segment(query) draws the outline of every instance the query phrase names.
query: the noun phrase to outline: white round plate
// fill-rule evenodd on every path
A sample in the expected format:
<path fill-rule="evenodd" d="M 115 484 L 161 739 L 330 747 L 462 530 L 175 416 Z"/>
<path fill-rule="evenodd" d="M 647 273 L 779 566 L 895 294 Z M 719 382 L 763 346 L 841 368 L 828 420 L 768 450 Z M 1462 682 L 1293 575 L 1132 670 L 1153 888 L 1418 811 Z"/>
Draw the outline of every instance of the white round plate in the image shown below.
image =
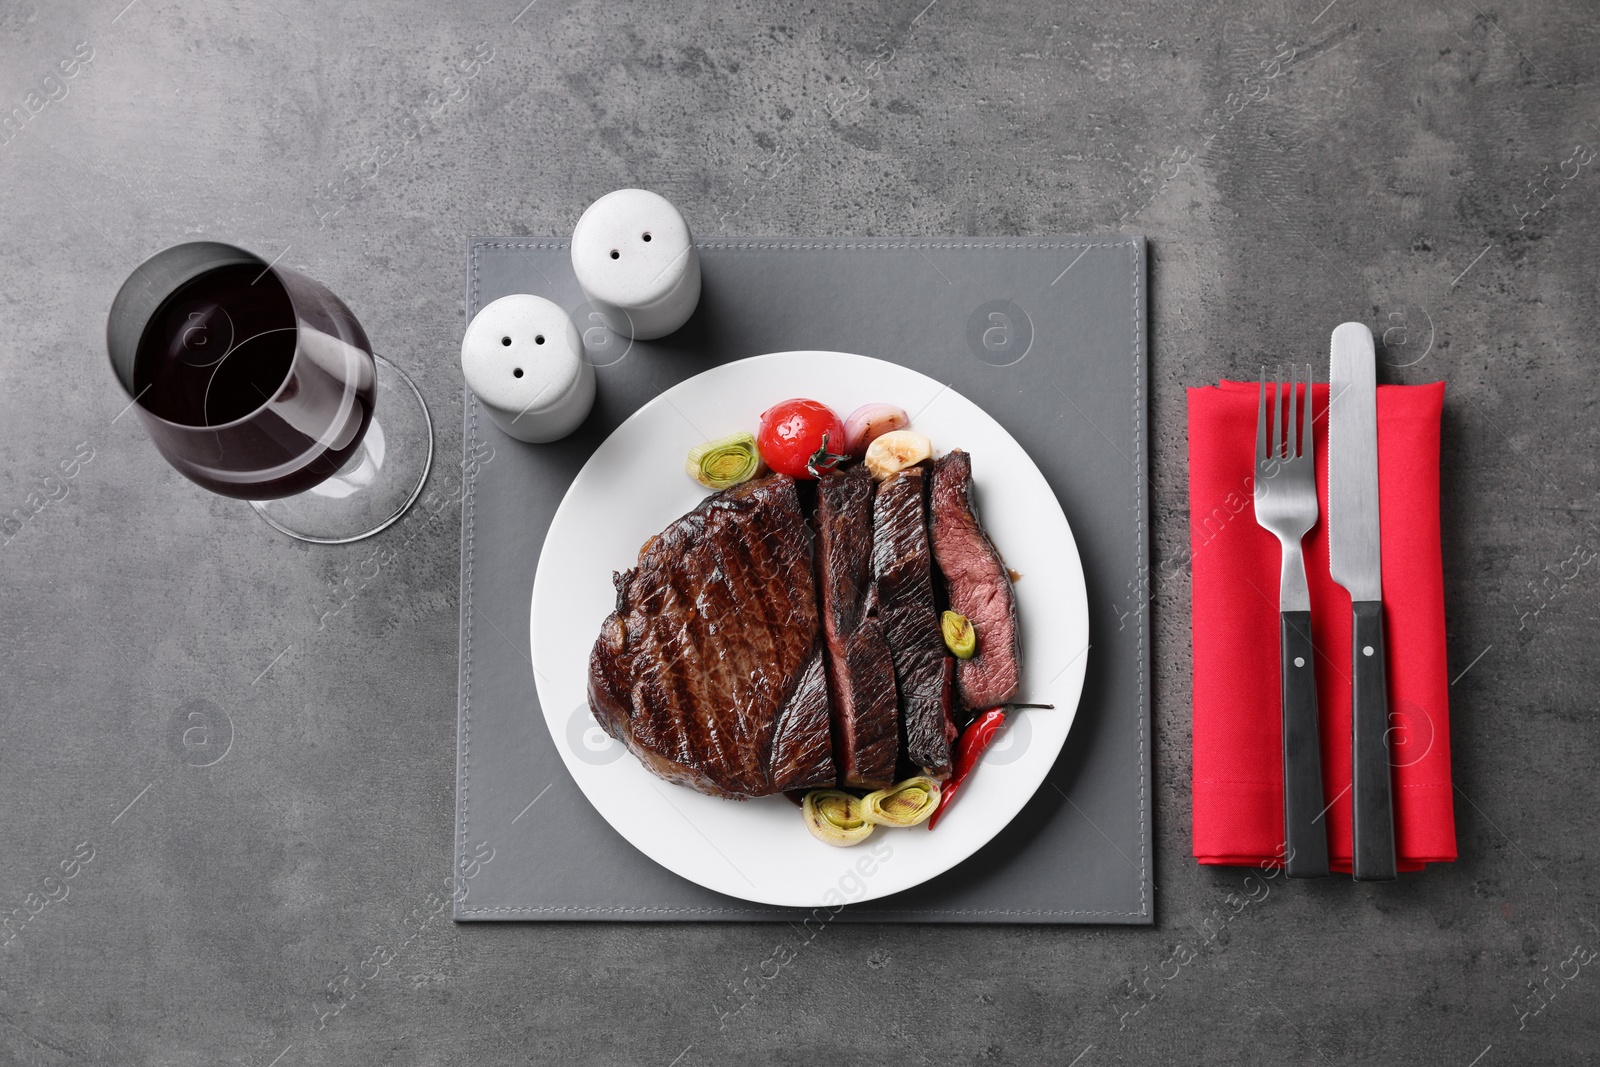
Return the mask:
<path fill-rule="evenodd" d="M 554 516 L 539 559 L 531 605 L 531 649 L 538 694 L 550 732 L 567 767 L 590 802 L 623 837 L 660 865 L 715 892 L 773 906 L 814 907 L 875 899 L 916 886 L 974 854 L 1012 819 L 1046 779 L 1073 722 L 1083 683 L 1088 636 L 1087 596 L 1079 555 L 1066 518 L 1040 470 L 999 423 L 967 399 L 925 375 L 889 362 L 835 352 L 787 352 L 745 359 L 706 371 L 664 392 L 619 426 L 584 465 Z M 1022 576 L 1016 584 L 1024 658 L 1022 701 L 1055 704 L 1055 709 L 1017 711 L 935 830 L 880 828 L 862 845 L 841 850 L 811 837 L 795 804 L 782 795 L 743 802 L 716 798 L 658 779 L 598 726 L 587 708 L 587 666 L 591 647 L 616 600 L 611 573 L 634 566 L 641 545 L 708 495 L 683 472 L 687 451 L 704 440 L 756 427 L 760 413 L 779 400 L 802 395 L 822 401 L 844 416 L 865 402 L 891 402 L 912 414 L 912 427 L 932 438 L 937 455 L 958 447 L 971 453 L 980 517 L 1008 565 Z"/>

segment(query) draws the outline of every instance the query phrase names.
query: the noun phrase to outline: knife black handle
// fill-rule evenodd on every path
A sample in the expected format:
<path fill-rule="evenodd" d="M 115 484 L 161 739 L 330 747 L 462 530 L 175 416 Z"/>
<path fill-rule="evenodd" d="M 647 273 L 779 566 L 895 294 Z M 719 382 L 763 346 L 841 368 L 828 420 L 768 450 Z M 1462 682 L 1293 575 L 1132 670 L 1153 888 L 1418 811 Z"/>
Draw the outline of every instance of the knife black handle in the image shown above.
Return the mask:
<path fill-rule="evenodd" d="M 1280 612 L 1280 628 L 1283 760 L 1284 776 L 1285 868 L 1289 878 L 1326 876 L 1330 871 L 1324 805 L 1310 611 Z"/>
<path fill-rule="evenodd" d="M 1391 769 L 1387 736 L 1388 718 L 1382 601 L 1353 602 L 1353 687 L 1352 710 L 1353 877 L 1358 880 L 1392 880 L 1397 876 L 1392 808 Z"/>

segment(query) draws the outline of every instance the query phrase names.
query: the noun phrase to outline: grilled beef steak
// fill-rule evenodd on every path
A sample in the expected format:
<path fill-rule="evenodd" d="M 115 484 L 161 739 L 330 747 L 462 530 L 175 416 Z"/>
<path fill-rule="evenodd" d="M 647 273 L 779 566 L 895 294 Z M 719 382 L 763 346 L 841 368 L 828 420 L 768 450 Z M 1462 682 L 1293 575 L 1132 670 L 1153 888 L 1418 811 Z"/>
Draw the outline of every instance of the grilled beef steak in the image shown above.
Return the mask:
<path fill-rule="evenodd" d="M 935 605 L 925 499 L 925 472 L 919 466 L 898 472 L 879 485 L 873 511 L 873 563 L 880 613 L 892 655 L 897 686 L 905 760 L 921 773 L 942 781 L 950 774 L 951 745 L 956 733 L 951 714 L 951 688 L 948 683 L 945 648 Z"/>
<path fill-rule="evenodd" d="M 971 498 L 971 462 L 968 454 L 958 449 L 937 460 L 933 469 L 931 497 L 933 555 L 946 583 L 951 609 L 967 617 L 976 630 L 977 648 L 973 658 L 957 661 L 957 688 L 962 705 L 974 711 L 1004 704 L 1015 696 L 1021 683 L 1021 654 L 1015 593 L 1006 568 L 977 517 Z"/>
<path fill-rule="evenodd" d="M 644 544 L 634 569 L 614 575 L 618 607 L 605 621 L 589 662 L 589 703 L 596 720 L 658 776 L 715 796 L 746 798 L 835 783 L 827 689 L 810 538 L 792 478 L 776 474 L 717 493 Z"/>
<path fill-rule="evenodd" d="M 824 475 L 817 485 L 818 576 L 832 710 L 834 753 L 841 784 L 854 787 L 875 788 L 894 783 L 900 745 L 894 664 L 879 613 L 873 570 L 873 480 L 865 467 L 857 465 L 837 474 Z"/>

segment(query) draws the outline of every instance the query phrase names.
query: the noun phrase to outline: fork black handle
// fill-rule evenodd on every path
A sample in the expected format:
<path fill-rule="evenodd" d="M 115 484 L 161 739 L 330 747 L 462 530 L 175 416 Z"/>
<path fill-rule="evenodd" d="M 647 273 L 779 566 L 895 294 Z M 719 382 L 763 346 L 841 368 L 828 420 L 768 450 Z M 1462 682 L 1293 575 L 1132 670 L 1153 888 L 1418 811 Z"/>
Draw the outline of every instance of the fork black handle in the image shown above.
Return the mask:
<path fill-rule="evenodd" d="M 1389 727 L 1386 686 L 1386 665 L 1382 601 L 1355 601 L 1353 605 L 1352 789 L 1353 799 L 1353 877 L 1358 880 L 1392 880 L 1397 876 L 1392 806 L 1391 768 L 1387 732 Z"/>
<path fill-rule="evenodd" d="M 1328 848 L 1324 807 L 1311 620 L 1310 611 L 1286 611 L 1280 613 L 1281 676 L 1284 783 L 1285 865 L 1289 878 L 1326 876 L 1329 872 Z"/>

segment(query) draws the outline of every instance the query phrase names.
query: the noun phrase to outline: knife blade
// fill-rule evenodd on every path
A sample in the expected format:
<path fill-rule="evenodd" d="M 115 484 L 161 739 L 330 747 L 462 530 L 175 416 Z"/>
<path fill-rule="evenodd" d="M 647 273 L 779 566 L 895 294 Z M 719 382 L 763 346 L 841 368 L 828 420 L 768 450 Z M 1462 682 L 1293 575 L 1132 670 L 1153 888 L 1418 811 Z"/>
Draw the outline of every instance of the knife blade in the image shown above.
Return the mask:
<path fill-rule="evenodd" d="M 1352 819 L 1353 877 L 1359 880 L 1393 880 L 1396 872 L 1390 770 L 1380 544 L 1375 349 L 1371 330 L 1361 322 L 1341 323 L 1332 333 L 1328 441 L 1328 533 L 1331 577 L 1352 596 Z"/>
<path fill-rule="evenodd" d="M 1380 555 L 1375 394 L 1375 348 L 1371 331 L 1364 324 L 1351 322 L 1339 325 L 1332 334 L 1328 442 L 1329 542 L 1330 574 L 1358 601 L 1382 600 Z"/>

